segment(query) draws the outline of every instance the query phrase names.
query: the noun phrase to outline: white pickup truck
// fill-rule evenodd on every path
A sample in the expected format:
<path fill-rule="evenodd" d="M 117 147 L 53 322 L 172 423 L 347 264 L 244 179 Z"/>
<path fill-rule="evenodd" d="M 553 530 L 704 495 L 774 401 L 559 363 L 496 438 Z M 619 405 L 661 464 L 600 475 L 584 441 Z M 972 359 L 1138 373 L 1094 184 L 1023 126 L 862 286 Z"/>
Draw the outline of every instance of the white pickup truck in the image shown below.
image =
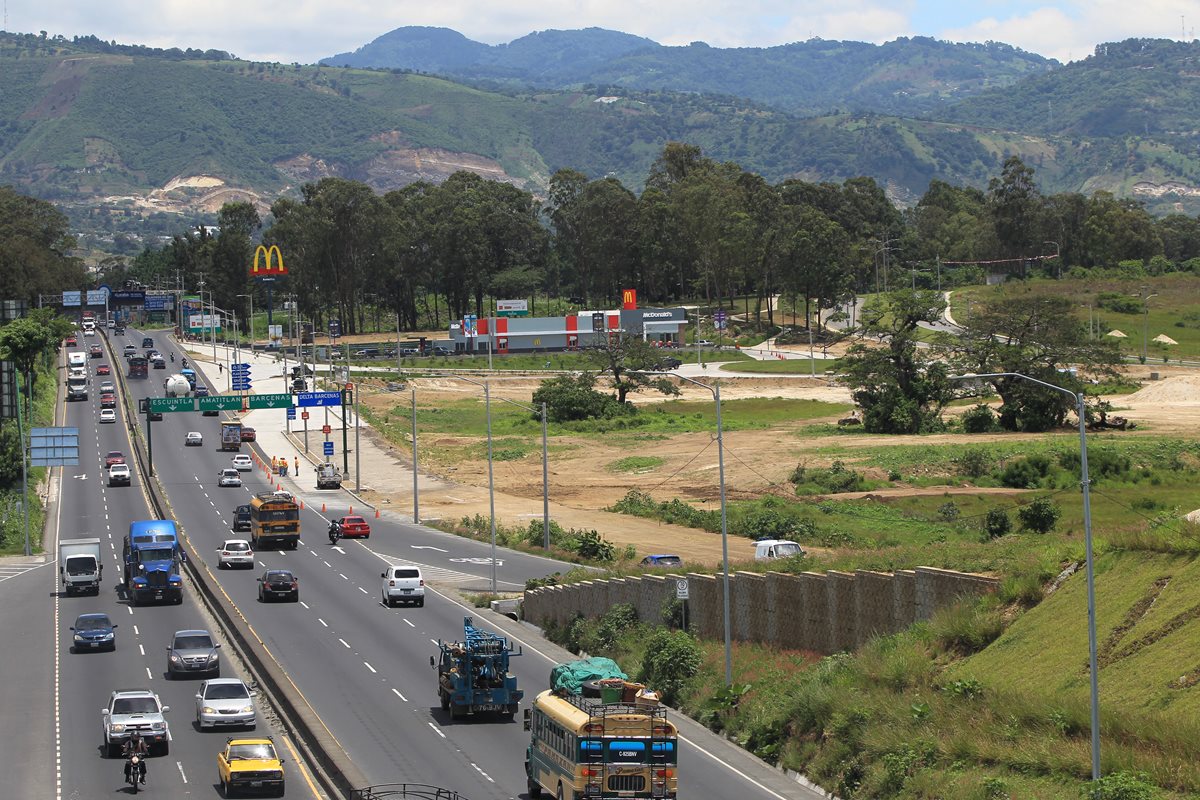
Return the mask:
<path fill-rule="evenodd" d="M 68 595 L 80 592 L 92 592 L 99 595 L 102 570 L 100 543 L 98 538 L 59 540 L 59 565 L 60 577 L 64 592 Z"/>

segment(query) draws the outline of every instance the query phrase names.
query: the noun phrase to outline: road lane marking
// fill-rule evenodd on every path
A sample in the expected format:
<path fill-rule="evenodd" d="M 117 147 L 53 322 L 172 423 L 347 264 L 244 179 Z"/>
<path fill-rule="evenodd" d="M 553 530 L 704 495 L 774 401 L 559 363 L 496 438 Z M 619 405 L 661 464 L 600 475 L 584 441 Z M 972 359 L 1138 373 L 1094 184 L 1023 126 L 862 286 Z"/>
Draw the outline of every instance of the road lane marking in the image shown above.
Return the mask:
<path fill-rule="evenodd" d="M 324 626 L 328 628 L 329 627 L 327 623 L 322 619 L 318 617 L 318 622 Z"/>
<path fill-rule="evenodd" d="M 62 794 L 62 754 L 61 731 L 60 702 L 60 623 L 59 592 L 55 591 L 54 615 L 55 655 L 54 684 L 54 697 L 55 743 L 56 753 L 55 764 L 56 800 L 61 800 Z M 59 503 L 59 511 L 61 508 L 61 497 Z"/>
<path fill-rule="evenodd" d="M 340 638 L 339 637 L 339 642 L 341 642 L 347 649 L 351 649 L 351 647 L 344 639 Z"/>
<path fill-rule="evenodd" d="M 127 610 L 130 616 L 134 614 L 132 606 L 127 606 Z"/>
<path fill-rule="evenodd" d="M 439 646 L 439 644 L 438 640 L 434 639 L 431 638 L 430 640 L 432 644 L 436 645 L 434 646 Z"/>
<path fill-rule="evenodd" d="M 359 591 L 365 594 L 369 594 L 368 593 L 366 590 L 361 587 L 357 587 Z"/>
<path fill-rule="evenodd" d="M 300 605 L 304 607 L 307 611 L 309 608 L 309 607 L 304 601 L 300 601 Z"/>
<path fill-rule="evenodd" d="M 259 564 L 263 567 L 266 568 L 267 566 L 264 562 L 260 561 L 259 560 Z"/>
<path fill-rule="evenodd" d="M 410 621 L 406 618 L 402 618 L 405 623 L 411 627 L 415 628 L 415 625 Z"/>
<path fill-rule="evenodd" d="M 139 627 L 135 624 L 133 627 L 134 633 L 136 635 L 140 635 Z"/>
<path fill-rule="evenodd" d="M 153 676 L 149 667 L 145 667 L 148 678 L 149 679 L 153 680 Z"/>
<path fill-rule="evenodd" d="M 139 648 L 140 654 L 144 657 L 145 655 L 145 651 L 143 645 L 139 643 Z"/>
<path fill-rule="evenodd" d="M 434 731 L 437 735 L 444 739 L 446 738 L 446 735 L 431 721 L 427 723 Z"/>
<path fill-rule="evenodd" d="M 313 550 L 310 549 L 310 554 L 311 552 L 314 557 L 319 557 L 317 553 Z"/>
<path fill-rule="evenodd" d="M 345 574 L 339 573 L 340 577 L 341 577 L 345 580 L 348 580 L 348 578 Z"/>
<path fill-rule="evenodd" d="M 390 690 L 403 701 L 408 702 L 406 697 L 404 695 L 394 688 Z"/>
<path fill-rule="evenodd" d="M 324 561 L 325 565 L 328 567 L 332 568 L 331 563 L 330 565 L 328 561 Z"/>
<path fill-rule="evenodd" d="M 188 784 L 188 780 L 185 773 L 181 762 L 177 760 L 176 764 L 181 777 L 184 784 Z"/>
<path fill-rule="evenodd" d="M 301 774 L 313 795 L 316 800 L 320 800 L 323 796 L 318 790 L 313 780 L 309 774 L 308 768 L 301 759 L 298 753 L 291 742 L 289 737 L 285 736 L 282 739 L 293 757 L 293 762 L 300 770 Z"/>
<path fill-rule="evenodd" d="M 364 661 L 363 663 L 373 674 L 377 674 L 377 670 L 368 662 Z"/>
<path fill-rule="evenodd" d="M 490 782 L 495 783 L 494 779 L 490 776 L 476 764 L 474 762 L 470 762 L 470 765 L 481 775 Z"/>

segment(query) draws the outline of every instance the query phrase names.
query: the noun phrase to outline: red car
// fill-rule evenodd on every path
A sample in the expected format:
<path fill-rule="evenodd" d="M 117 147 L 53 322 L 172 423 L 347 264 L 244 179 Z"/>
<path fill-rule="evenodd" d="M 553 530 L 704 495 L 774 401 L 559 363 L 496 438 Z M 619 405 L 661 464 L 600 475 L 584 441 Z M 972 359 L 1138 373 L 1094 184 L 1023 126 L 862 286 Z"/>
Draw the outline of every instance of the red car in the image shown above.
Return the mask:
<path fill-rule="evenodd" d="M 119 451 L 109 451 L 105 458 L 105 468 L 115 465 L 122 465 L 126 463 L 124 455 Z"/>
<path fill-rule="evenodd" d="M 115 395 L 110 393 L 106 394 L 102 394 L 100 400 L 100 408 L 115 409 L 116 405 Z"/>
<path fill-rule="evenodd" d="M 96 369 L 96 376 L 106 376 L 111 374 L 111 367 L 107 364 L 100 364 Z"/>
<path fill-rule="evenodd" d="M 341 536 L 344 537 L 369 538 L 370 534 L 370 527 L 366 520 L 360 516 L 346 516 L 336 520 Z"/>
<path fill-rule="evenodd" d="M 242 426 L 240 435 L 242 442 L 252 442 L 256 441 L 256 432 L 254 428 L 246 426 Z"/>
<path fill-rule="evenodd" d="M 66 346 L 71 347 L 77 346 L 78 342 L 76 337 L 72 335 L 66 338 L 65 342 Z"/>

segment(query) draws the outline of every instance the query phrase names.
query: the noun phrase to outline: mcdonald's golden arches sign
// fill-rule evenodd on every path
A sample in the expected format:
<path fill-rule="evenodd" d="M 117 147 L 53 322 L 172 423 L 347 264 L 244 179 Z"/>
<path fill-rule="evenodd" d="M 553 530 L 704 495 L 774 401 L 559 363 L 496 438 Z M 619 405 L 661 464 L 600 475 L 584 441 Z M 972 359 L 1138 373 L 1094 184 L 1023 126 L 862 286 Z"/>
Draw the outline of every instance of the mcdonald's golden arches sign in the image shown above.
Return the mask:
<path fill-rule="evenodd" d="M 273 279 L 288 275 L 280 249 L 277 245 L 266 246 L 260 245 L 255 249 L 251 270 L 251 277 L 257 279 Z M 263 263 L 260 267 L 260 257 Z"/>
<path fill-rule="evenodd" d="M 633 310 L 637 308 L 637 301 L 636 290 L 631 288 L 622 290 L 622 307 L 626 310 Z"/>

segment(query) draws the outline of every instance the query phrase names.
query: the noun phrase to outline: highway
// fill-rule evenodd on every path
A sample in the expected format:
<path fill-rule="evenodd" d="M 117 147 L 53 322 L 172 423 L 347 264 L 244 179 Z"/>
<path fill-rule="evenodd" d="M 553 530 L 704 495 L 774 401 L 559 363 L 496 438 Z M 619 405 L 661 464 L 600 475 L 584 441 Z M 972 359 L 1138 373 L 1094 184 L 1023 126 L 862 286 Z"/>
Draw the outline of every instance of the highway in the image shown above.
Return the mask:
<path fill-rule="evenodd" d="M 152 425 L 155 468 L 176 517 L 210 573 L 371 783 L 414 782 L 444 786 L 471 800 L 526 797 L 523 756 L 529 738 L 519 723 L 486 718 L 453 723 L 438 705 L 435 677 L 429 663 L 437 639 L 460 639 L 464 614 L 475 613 L 435 590 L 440 585 L 487 589 L 491 572 L 489 545 L 387 519 L 372 519 L 372 537 L 331 547 L 324 535 L 328 518 L 342 514 L 351 499 L 346 493 L 303 491 L 302 544 L 295 552 L 258 552 L 255 570 L 217 571 L 215 550 L 230 533 L 232 508 L 275 486 L 260 470 L 243 473 L 243 488 L 217 488 L 217 471 L 229 464 L 231 453 L 218 451 L 219 418 L 192 413 L 168 413 Z M 114 792 L 121 786 L 121 761 L 100 758 L 100 710 L 113 688 L 149 687 L 169 705 L 173 739 L 170 756 L 151 759 L 150 790 L 169 785 L 171 797 L 217 797 L 215 754 L 224 736 L 192 730 L 194 681 L 165 681 L 165 645 L 174 629 L 210 626 L 186 589 L 184 605 L 130 608 L 115 589 L 121 537 L 132 520 L 150 516 L 136 476 L 132 487 L 108 489 L 100 479 L 102 454 L 111 448 L 130 453 L 124 424 L 98 425 L 95 400 L 69 405 L 66 423 L 81 427 L 81 467 L 65 469 L 61 536 L 98 535 L 112 552 L 100 598 L 56 598 L 61 670 L 62 798 L 86 798 Z M 736 766 L 699 750 L 717 750 L 696 737 L 680 742 L 680 796 L 688 798 L 784 798 L 816 796 L 769 770 L 752 771 L 741 759 Z M 381 570 L 387 563 L 420 563 L 433 585 L 423 608 L 388 609 L 380 602 Z M 116 654 L 68 654 L 71 621 L 78 612 L 105 610 L 120 624 Z M 288 567 L 300 578 L 300 603 L 258 603 L 256 578 L 266 567 Z M 569 565 L 503 550 L 497 573 L 503 589 Z M 553 660 L 525 642 L 524 652 L 512 665 L 528 698 L 546 686 Z M 126 383 L 132 397 L 160 396 L 166 370 Z M 308 797 L 316 793 L 299 777 L 294 754 L 286 751 L 289 797 Z M 127 341 L 140 346 L 142 333 L 130 329 L 126 337 L 112 337 L 112 349 L 118 353 Z M 184 435 L 192 429 L 204 433 L 205 447 L 184 448 Z M 183 355 L 159 332 L 154 333 L 158 350 Z M 47 567 L 39 579 L 49 594 L 54 576 Z M 319 513 L 323 497 L 329 511 Z M 113 368 L 125 368 L 119 356 Z"/>

